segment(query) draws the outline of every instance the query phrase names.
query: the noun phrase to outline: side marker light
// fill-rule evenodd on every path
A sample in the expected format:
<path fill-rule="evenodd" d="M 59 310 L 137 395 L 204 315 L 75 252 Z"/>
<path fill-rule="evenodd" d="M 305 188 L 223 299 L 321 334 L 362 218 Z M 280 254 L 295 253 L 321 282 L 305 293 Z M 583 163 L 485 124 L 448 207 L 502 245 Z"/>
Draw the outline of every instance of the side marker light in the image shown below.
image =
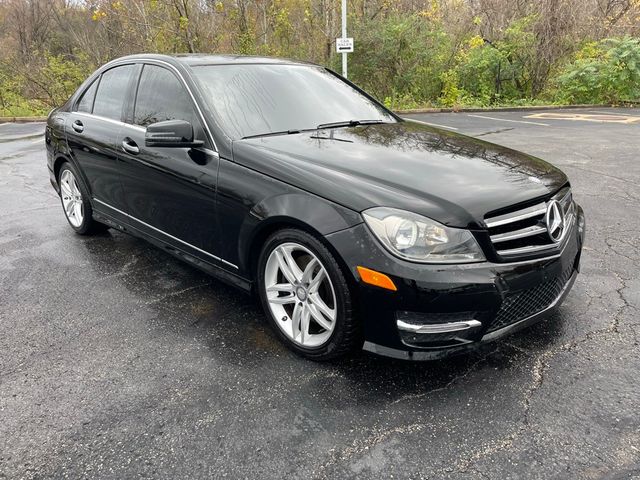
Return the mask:
<path fill-rule="evenodd" d="M 357 266 L 357 270 L 361 278 L 364 283 L 376 286 L 385 289 L 393 291 L 397 291 L 397 288 L 393 282 L 388 276 L 384 274 L 361 266 Z"/>

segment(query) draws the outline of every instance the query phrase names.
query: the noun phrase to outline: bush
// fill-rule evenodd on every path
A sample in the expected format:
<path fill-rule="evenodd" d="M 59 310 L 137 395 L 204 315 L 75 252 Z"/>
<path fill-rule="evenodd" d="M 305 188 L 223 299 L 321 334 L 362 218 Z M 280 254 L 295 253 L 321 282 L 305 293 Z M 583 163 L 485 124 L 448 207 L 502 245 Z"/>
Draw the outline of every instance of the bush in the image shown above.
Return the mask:
<path fill-rule="evenodd" d="M 4 71 L 0 70 L 0 116 L 16 116 L 45 115 L 51 108 L 63 104 L 94 69 L 84 54 L 72 56 L 55 55 L 45 52 L 42 56 L 42 62 L 38 65 L 20 65 L 9 70 L 5 67 Z"/>
<path fill-rule="evenodd" d="M 445 33 L 439 20 L 415 14 L 408 16 L 390 16 L 385 18 L 363 21 L 354 27 L 354 36 L 357 40 L 355 52 L 349 56 L 349 75 L 352 80 L 380 99 L 384 99 L 390 105 L 406 108 L 432 102 L 439 97 L 442 87 L 441 73 L 447 69 L 448 54 L 451 50 L 450 39 Z M 339 69 L 339 55 L 333 68 Z"/>
<path fill-rule="evenodd" d="M 572 103 L 618 103 L 640 99 L 640 39 L 628 37 L 617 39 L 613 38 L 585 45 L 578 53 L 575 60 L 567 66 L 558 78 L 558 96 L 561 101 Z"/>
<path fill-rule="evenodd" d="M 465 92 L 468 99 L 473 99 L 474 103 L 485 106 L 497 104 L 507 103 L 530 96 L 531 90 L 529 68 L 535 40 L 529 28 L 536 17 L 530 16 L 515 21 L 506 29 L 502 39 L 491 43 L 478 36 L 471 37 L 463 48 L 456 55 L 457 70 L 460 81 L 460 88 Z"/>

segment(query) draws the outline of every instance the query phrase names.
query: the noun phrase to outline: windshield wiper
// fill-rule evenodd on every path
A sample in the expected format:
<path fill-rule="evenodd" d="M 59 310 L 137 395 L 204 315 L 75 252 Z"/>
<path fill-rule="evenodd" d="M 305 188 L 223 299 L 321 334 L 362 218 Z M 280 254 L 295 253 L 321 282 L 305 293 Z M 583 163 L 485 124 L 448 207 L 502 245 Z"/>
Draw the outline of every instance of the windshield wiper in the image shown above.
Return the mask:
<path fill-rule="evenodd" d="M 304 131 L 310 131 L 311 129 L 304 130 L 302 129 L 289 129 L 291 130 L 287 130 L 272 132 L 263 133 L 259 134 L 254 134 L 242 137 L 242 140 L 246 139 L 262 137 L 270 136 L 285 135 L 296 134 L 300 133 Z"/>
<path fill-rule="evenodd" d="M 332 128 L 347 127 L 353 127 L 363 125 L 369 125 L 385 123 L 383 120 L 375 119 L 368 120 L 352 120 L 320 124 L 314 129 L 294 129 L 250 135 L 242 137 L 243 140 L 246 139 L 270 136 L 287 135 L 296 134 L 309 131 Z"/>
<path fill-rule="evenodd" d="M 380 124 L 385 122 L 382 120 L 377 119 L 373 120 L 353 120 L 336 122 L 320 124 L 315 128 L 319 129 L 336 128 L 343 127 L 353 127 L 361 125 L 367 125 Z"/>

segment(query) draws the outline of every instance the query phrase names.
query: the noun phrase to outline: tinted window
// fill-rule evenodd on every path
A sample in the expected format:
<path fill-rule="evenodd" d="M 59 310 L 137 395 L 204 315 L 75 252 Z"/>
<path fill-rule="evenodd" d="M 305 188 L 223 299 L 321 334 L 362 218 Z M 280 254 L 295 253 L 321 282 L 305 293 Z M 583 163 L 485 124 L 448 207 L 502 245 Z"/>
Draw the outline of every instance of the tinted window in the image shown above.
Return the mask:
<path fill-rule="evenodd" d="M 176 76 L 164 68 L 152 65 L 145 65 L 140 80 L 134 114 L 134 124 L 144 126 L 161 121 L 178 119 L 189 121 L 197 128 L 197 123 L 192 101 L 185 89 Z"/>
<path fill-rule="evenodd" d="M 354 120 L 381 120 L 388 123 L 397 121 L 386 110 L 322 67 L 295 65 L 258 65 L 243 64 L 239 65 L 218 65 L 196 66 L 193 69 L 204 90 L 210 106 L 217 114 L 217 118 L 233 139 L 247 136 L 288 130 L 316 128 L 319 124 Z"/>
<path fill-rule="evenodd" d="M 122 112 L 125 101 L 130 79 L 134 69 L 134 65 L 126 65 L 111 69 L 103 73 L 98 87 L 93 110 L 93 114 L 117 120 L 121 120 Z"/>
<path fill-rule="evenodd" d="M 82 112 L 91 113 L 92 111 L 93 103 L 96 91 L 98 85 L 98 81 L 96 79 L 85 91 L 79 101 L 77 105 L 77 111 Z"/>

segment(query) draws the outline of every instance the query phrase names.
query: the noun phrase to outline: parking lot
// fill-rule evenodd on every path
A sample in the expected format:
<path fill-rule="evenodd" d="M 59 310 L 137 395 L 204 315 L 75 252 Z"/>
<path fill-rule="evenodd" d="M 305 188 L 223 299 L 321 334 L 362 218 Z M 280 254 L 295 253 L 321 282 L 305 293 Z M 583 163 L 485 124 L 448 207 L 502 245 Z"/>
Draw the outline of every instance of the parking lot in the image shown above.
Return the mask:
<path fill-rule="evenodd" d="M 565 170 L 572 182 L 575 197 L 587 215 L 587 237 L 580 276 L 563 306 L 538 325 L 470 354 L 438 362 L 410 363 L 361 354 L 339 363 L 319 364 L 298 358 L 281 345 L 269 328 L 256 301 L 138 239 L 112 230 L 97 237 L 77 237 L 68 226 L 58 198 L 48 182 L 42 124 L 0 124 L 0 478 L 275 478 L 451 478 L 640 479 L 640 229 L 640 109 L 573 110 L 431 114 L 413 115 L 416 119 L 538 155 Z"/>

